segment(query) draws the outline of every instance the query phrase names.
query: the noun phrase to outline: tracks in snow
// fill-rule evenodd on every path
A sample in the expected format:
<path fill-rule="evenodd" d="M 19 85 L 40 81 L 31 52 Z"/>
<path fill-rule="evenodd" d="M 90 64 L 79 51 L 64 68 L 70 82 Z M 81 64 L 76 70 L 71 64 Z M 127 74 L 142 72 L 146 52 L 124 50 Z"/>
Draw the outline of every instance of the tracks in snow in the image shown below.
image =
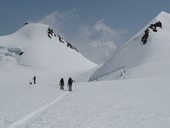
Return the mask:
<path fill-rule="evenodd" d="M 31 113 L 22 118 L 15 122 L 11 124 L 8 128 L 23 128 L 27 126 L 38 118 L 46 112 L 57 103 L 66 95 L 69 93 L 67 92 L 63 94 L 58 97 L 58 98 L 51 102 L 41 107 L 35 111 L 34 111 Z"/>

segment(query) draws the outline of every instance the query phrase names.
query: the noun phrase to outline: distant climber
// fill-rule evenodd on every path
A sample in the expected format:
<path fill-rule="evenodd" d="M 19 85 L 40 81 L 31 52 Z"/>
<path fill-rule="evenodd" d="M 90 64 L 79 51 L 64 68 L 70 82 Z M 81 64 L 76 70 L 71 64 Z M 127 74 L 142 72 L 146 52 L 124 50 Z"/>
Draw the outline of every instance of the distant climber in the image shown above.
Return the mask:
<path fill-rule="evenodd" d="M 30 85 L 35 84 L 36 84 L 36 76 L 34 76 L 29 83 Z"/>
<path fill-rule="evenodd" d="M 59 87 L 60 85 L 60 90 L 64 90 L 64 79 L 62 77 L 60 80 Z"/>
<path fill-rule="evenodd" d="M 68 84 L 67 82 L 68 86 L 68 91 L 72 91 L 72 86 L 73 82 L 76 82 L 70 77 L 68 80 Z"/>
<path fill-rule="evenodd" d="M 34 76 L 33 79 L 33 83 L 36 84 L 36 76 Z"/>

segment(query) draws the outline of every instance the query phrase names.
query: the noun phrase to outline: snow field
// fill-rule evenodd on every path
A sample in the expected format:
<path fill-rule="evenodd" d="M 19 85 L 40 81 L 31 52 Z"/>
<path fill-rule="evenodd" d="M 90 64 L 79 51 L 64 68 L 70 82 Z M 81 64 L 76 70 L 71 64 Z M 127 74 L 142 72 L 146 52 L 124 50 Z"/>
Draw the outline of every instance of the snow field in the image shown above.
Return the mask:
<path fill-rule="evenodd" d="M 169 65 L 170 61 L 169 56 L 169 32 L 170 28 L 169 23 L 170 19 L 168 14 L 163 12 L 151 22 L 159 20 L 163 23 L 163 29 L 161 29 L 156 33 L 151 32 L 147 44 L 143 46 L 140 40 L 146 27 L 124 46 L 105 64 L 100 68 L 91 76 L 91 80 L 111 80 L 113 81 L 101 82 L 86 82 L 95 69 L 91 70 L 91 69 L 97 66 L 85 58 L 80 54 L 72 49 L 68 48 L 65 43 L 60 43 L 56 37 L 49 38 L 47 35 L 48 26 L 41 24 L 28 24 L 15 33 L 8 36 L 0 37 L 0 128 L 86 128 L 170 128 L 170 85 L 169 87 L 170 80 Z M 59 91 L 59 81 L 63 76 L 66 86 L 68 77 L 72 77 L 76 82 L 73 87 L 73 91 L 70 93 L 65 85 L 65 91 Z M 37 84 L 30 85 L 29 83 L 32 82 L 33 75 L 37 75 Z M 24 52 L 21 56 L 18 54 Z M 122 74 L 125 69 L 127 71 Z"/>
<path fill-rule="evenodd" d="M 170 124 L 170 112 L 169 110 L 170 100 L 169 96 L 170 94 L 169 77 L 165 78 L 149 79 L 137 79 L 114 81 L 102 82 L 82 83 L 78 83 L 76 89 L 71 93 L 63 98 L 62 101 L 57 104 L 51 109 L 44 114 L 38 119 L 33 122 L 33 123 L 28 125 L 28 128 L 43 128 L 41 127 L 50 128 L 56 128 L 54 127 L 65 128 L 67 127 L 72 128 L 122 128 L 137 128 L 141 127 L 146 128 L 161 128 L 159 127 L 169 128 Z"/>
<path fill-rule="evenodd" d="M 10 125 L 9 128 L 21 128 L 25 127 L 34 121 L 50 109 L 57 103 L 67 94 L 69 93 L 65 93 L 63 94 L 53 101 L 41 107 L 33 112 L 32 112 L 23 118 L 22 118 L 19 120 Z"/>

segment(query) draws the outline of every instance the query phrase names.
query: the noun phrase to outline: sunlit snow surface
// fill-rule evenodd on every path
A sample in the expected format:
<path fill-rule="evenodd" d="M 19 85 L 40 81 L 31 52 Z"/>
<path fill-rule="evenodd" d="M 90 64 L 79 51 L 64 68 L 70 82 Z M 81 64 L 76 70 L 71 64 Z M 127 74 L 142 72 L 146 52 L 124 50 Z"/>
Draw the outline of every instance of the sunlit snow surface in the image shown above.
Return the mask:
<path fill-rule="evenodd" d="M 123 47 L 103 66 L 91 76 L 91 75 L 96 69 L 96 65 L 85 58 L 80 54 L 74 50 L 67 47 L 65 43 L 59 42 L 57 37 L 53 37 L 50 39 L 47 35 L 48 26 L 40 24 L 28 24 L 13 34 L 8 36 L 0 37 L 0 128 L 169 128 L 170 126 L 170 73 L 169 43 L 169 32 L 170 27 L 168 27 L 169 15 L 163 12 L 155 19 L 161 20 L 163 23 L 163 28 L 156 33 L 151 33 L 149 40 L 146 45 L 142 45 L 140 39 L 143 33 L 143 30 L 136 35 L 129 43 Z M 76 81 L 73 85 L 73 91 L 68 93 L 67 80 L 70 76 Z M 59 81 L 61 77 L 64 77 L 65 82 L 64 91 L 59 91 Z M 88 77 L 99 80 L 109 80 L 111 81 L 86 82 L 90 78 Z M 32 79 L 35 74 L 37 77 L 37 83 L 30 85 L 29 83 L 33 81 Z M 22 51 L 23 55 L 19 55 Z"/>
<path fill-rule="evenodd" d="M 151 22 L 138 33 L 123 46 L 115 52 L 111 58 L 100 68 L 90 77 L 90 80 L 100 80 L 104 79 L 101 77 L 107 78 L 108 75 L 109 79 L 116 79 L 120 77 L 123 70 L 126 70 L 126 78 L 134 78 L 138 77 L 142 78 L 149 77 L 165 75 L 170 75 L 170 22 L 170 14 L 169 14 L 165 12 L 161 12 L 158 16 L 154 18 Z M 144 45 L 141 41 L 141 39 L 144 34 L 144 32 L 149 26 L 159 20 L 162 24 L 162 28 L 157 27 L 157 32 L 154 32 L 150 29 L 148 40 L 146 44 Z"/>

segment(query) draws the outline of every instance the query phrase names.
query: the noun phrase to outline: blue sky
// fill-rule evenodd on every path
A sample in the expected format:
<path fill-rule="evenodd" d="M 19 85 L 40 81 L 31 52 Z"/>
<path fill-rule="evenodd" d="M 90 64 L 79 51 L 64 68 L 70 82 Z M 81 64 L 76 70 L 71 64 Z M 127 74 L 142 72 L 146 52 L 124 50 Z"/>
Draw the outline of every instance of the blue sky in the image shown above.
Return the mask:
<path fill-rule="evenodd" d="M 25 22 L 39 22 L 48 24 L 54 28 L 58 32 L 62 34 L 68 40 L 74 42 L 81 42 L 84 46 L 88 43 L 89 47 L 85 47 L 89 49 L 91 46 L 96 47 L 101 47 L 105 50 L 110 47 L 110 52 L 115 49 L 126 41 L 147 24 L 151 20 L 162 11 L 170 12 L 170 1 L 166 0 L 0 0 L 0 36 L 9 34 L 14 32 L 21 27 L 22 27 Z M 92 52 L 95 49 L 91 49 Z M 104 54 L 110 54 L 109 52 Z"/>

